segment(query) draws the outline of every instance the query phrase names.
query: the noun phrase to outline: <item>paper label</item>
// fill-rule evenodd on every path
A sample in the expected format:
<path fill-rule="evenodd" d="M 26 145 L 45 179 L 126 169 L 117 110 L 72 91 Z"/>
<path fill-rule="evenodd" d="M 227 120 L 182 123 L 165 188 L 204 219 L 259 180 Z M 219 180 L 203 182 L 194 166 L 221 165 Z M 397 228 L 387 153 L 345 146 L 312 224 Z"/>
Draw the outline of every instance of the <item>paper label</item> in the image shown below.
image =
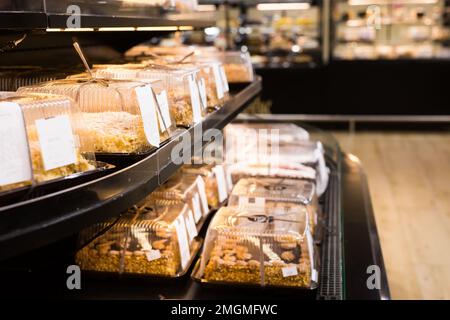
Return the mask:
<path fill-rule="evenodd" d="M 198 175 L 197 180 L 198 190 L 200 198 L 201 208 L 202 206 L 203 216 L 204 216 L 208 215 L 209 211 L 209 208 L 207 200 L 205 183 L 202 177 Z"/>
<path fill-rule="evenodd" d="M 200 205 L 200 198 L 198 193 L 195 193 L 192 198 L 192 208 L 195 220 L 195 224 L 196 223 L 201 219 L 202 215 L 202 211 Z"/>
<path fill-rule="evenodd" d="M 218 165 L 213 168 L 213 172 L 214 172 L 216 177 L 218 189 L 219 202 L 221 203 L 226 200 L 228 196 L 227 187 L 226 183 L 224 170 L 222 165 Z"/>
<path fill-rule="evenodd" d="M 227 78 L 223 64 L 220 68 L 221 80 L 222 78 L 223 86 L 223 91 L 225 92 L 229 92 L 229 86 Z"/>
<path fill-rule="evenodd" d="M 294 276 L 298 275 L 298 271 L 296 266 L 290 266 L 282 268 L 282 273 L 283 277 L 287 277 Z"/>
<path fill-rule="evenodd" d="M 186 267 L 190 259 L 190 249 L 187 235 L 185 221 L 183 217 L 184 216 L 179 216 L 175 222 L 174 222 L 177 234 L 177 238 L 179 246 L 181 259 L 181 264 L 183 269 Z"/>
<path fill-rule="evenodd" d="M 315 270 L 314 259 L 313 238 L 310 231 L 309 225 L 307 223 L 306 237 L 308 248 L 310 261 L 311 267 L 311 273 L 312 275 Z"/>
<path fill-rule="evenodd" d="M 199 90 L 201 105 L 204 110 L 205 109 L 207 108 L 207 96 L 205 79 L 203 78 L 201 78 L 198 82 L 198 86 Z"/>
<path fill-rule="evenodd" d="M 160 109 L 161 113 L 162 114 L 158 113 L 158 118 L 161 132 L 163 132 L 167 130 L 167 128 L 171 127 L 172 124 L 170 116 L 169 104 L 167 94 L 168 93 L 164 90 L 157 94 L 156 93 L 157 102 L 159 106 L 159 111 Z"/>
<path fill-rule="evenodd" d="M 255 207 L 263 209 L 265 206 L 265 198 L 257 197 L 251 197 L 243 196 L 239 196 L 239 200 L 238 205 L 241 207 Z"/>
<path fill-rule="evenodd" d="M 68 115 L 62 115 L 60 116 L 53 117 L 46 119 L 38 119 L 35 123 L 39 141 L 45 171 L 75 163 L 77 160 L 76 156 L 75 143 L 70 119 Z"/>
<path fill-rule="evenodd" d="M 150 85 L 146 85 L 135 88 L 135 90 L 142 119 L 143 123 L 144 130 L 148 143 L 153 146 L 159 147 L 160 140 L 157 116 L 156 110 L 155 101 L 152 94 L 152 90 Z"/>
<path fill-rule="evenodd" d="M 151 250 L 145 252 L 146 257 L 149 262 L 155 260 L 156 260 L 161 258 L 161 254 L 160 250 L 155 250 L 151 249 Z"/>
<path fill-rule="evenodd" d="M 0 186 L 26 181 L 32 180 L 32 171 L 30 159 L 25 125 L 21 109 L 18 104 L 9 102 L 1 102 L 0 105 Z"/>
<path fill-rule="evenodd" d="M 213 67 L 213 71 L 214 79 L 216 86 L 216 91 L 218 99 L 222 99 L 224 96 L 224 87 L 220 69 L 220 67 L 218 64 L 214 64 Z"/>
<path fill-rule="evenodd" d="M 228 169 L 226 171 L 225 169 L 226 180 L 227 184 L 228 192 L 231 192 L 233 188 L 233 184 L 232 179 L 231 171 L 232 170 Z"/>
<path fill-rule="evenodd" d="M 314 282 L 318 282 L 318 274 L 317 270 L 313 269 L 312 272 L 311 276 L 311 280 Z"/>
<path fill-rule="evenodd" d="M 192 211 L 190 210 L 188 210 L 185 214 L 184 216 L 187 232 L 189 240 L 189 243 L 192 243 L 193 240 L 197 235 L 198 234 Z"/>
<path fill-rule="evenodd" d="M 198 123 L 202 121 L 202 116 L 200 103 L 199 90 L 196 82 L 193 76 L 189 76 L 189 84 L 191 100 L 192 109 L 193 115 L 193 119 L 194 123 Z"/>

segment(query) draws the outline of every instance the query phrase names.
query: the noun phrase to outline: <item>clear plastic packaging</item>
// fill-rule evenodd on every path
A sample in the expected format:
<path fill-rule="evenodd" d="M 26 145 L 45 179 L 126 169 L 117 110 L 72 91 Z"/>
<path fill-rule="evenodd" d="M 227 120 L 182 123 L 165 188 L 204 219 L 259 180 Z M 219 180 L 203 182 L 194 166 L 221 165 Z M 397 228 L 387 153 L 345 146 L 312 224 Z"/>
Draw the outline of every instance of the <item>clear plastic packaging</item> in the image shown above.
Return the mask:
<path fill-rule="evenodd" d="M 205 182 L 201 176 L 184 175 L 180 173 L 173 176 L 166 182 L 156 189 L 151 195 L 151 199 L 160 199 L 171 200 L 166 202 L 174 204 L 185 203 L 189 205 L 194 215 L 194 219 L 196 224 L 201 222 L 203 218 L 209 214 L 209 207 L 206 192 L 206 187 Z"/>
<path fill-rule="evenodd" d="M 258 286 L 290 287 L 310 289 L 317 286 L 317 273 L 313 241 L 307 225 L 308 218 L 305 210 L 280 211 L 269 209 L 262 211 L 249 211 L 244 208 L 230 207 L 222 207 L 216 214 L 208 229 L 207 236 L 198 269 L 194 271 L 193 277 L 205 283 L 244 284 Z"/>
<path fill-rule="evenodd" d="M 252 82 L 254 79 L 254 74 L 250 56 L 248 52 L 245 53 L 237 51 L 227 51 L 225 52 L 204 52 L 200 55 L 197 55 L 193 58 L 197 61 L 215 61 L 220 62 L 223 64 L 226 77 L 229 83 L 241 83 Z"/>
<path fill-rule="evenodd" d="M 290 203 L 299 204 L 304 205 L 311 219 L 311 230 L 313 234 L 320 214 L 320 211 L 314 183 L 306 180 L 298 180 L 282 178 L 243 178 L 237 182 L 233 189 L 229 199 L 229 206 L 237 206 L 245 208 L 258 208 L 262 210 L 278 204 L 285 206 Z"/>
<path fill-rule="evenodd" d="M 62 94 L 73 98 L 83 115 L 84 125 L 82 135 L 91 137 L 96 152 L 101 153 L 137 154 L 146 152 L 158 146 L 161 141 L 157 116 L 157 109 L 151 86 L 146 83 L 133 81 L 80 78 L 74 78 L 49 82 L 39 85 L 19 88 L 18 92 L 36 92 Z"/>
<path fill-rule="evenodd" d="M 198 165 L 192 164 L 194 165 L 186 165 L 182 167 L 182 171 L 183 175 L 201 176 L 205 182 L 205 188 L 207 200 L 208 204 L 211 208 L 216 209 L 228 198 L 228 188 L 226 178 L 226 174 L 223 165 L 208 164 L 204 164 Z"/>
<path fill-rule="evenodd" d="M 98 65 L 94 72 L 96 78 L 118 80 L 122 80 L 146 83 L 151 86 L 152 93 L 155 104 L 158 119 L 158 123 L 161 142 L 172 136 L 176 129 L 176 125 L 171 113 L 168 98 L 167 91 L 164 85 L 163 81 L 155 79 L 138 79 L 138 72 L 144 66 L 137 64 L 125 64 L 123 65 Z"/>
<path fill-rule="evenodd" d="M 192 213 L 187 205 L 162 205 L 152 202 L 148 197 L 142 204 L 130 210 L 115 223 L 114 219 L 89 227 L 81 232 L 79 238 L 80 245 L 84 245 L 93 238 L 96 238 L 76 253 L 76 262 L 82 270 L 98 272 L 169 277 L 176 277 L 184 275 L 201 246 L 201 242 L 197 237 L 197 231 L 193 222 Z M 109 229 L 104 233 L 100 232 L 106 228 Z"/>
<path fill-rule="evenodd" d="M 64 96 L 45 94 L 15 94 L 0 100 L 0 149 L 2 150 L 0 158 L 0 191 L 4 191 L 27 185 L 48 181 L 96 169 L 95 160 L 89 137 L 84 135 L 84 125 L 80 113 L 74 108 L 72 99 Z"/>
<path fill-rule="evenodd" d="M 308 141 L 310 137 L 308 131 L 297 125 L 290 123 L 235 123 L 225 126 L 225 133 L 226 137 L 238 137 L 242 138 L 243 135 L 257 135 L 258 140 L 264 139 L 264 142 L 268 144 L 275 143 L 279 143 L 280 145 L 287 144 L 296 144 L 297 142 Z"/>

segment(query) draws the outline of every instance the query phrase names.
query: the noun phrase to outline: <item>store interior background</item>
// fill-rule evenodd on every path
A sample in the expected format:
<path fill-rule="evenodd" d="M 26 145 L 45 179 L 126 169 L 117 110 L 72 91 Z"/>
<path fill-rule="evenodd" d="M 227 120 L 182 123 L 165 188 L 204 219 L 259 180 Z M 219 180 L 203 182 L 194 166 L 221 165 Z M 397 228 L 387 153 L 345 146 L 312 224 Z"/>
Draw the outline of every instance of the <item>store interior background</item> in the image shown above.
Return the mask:
<path fill-rule="evenodd" d="M 449 97 L 450 59 L 450 0 L 346 0 L 276 1 L 200 0 L 199 10 L 192 17 L 217 20 L 217 25 L 200 30 L 157 35 L 150 40 L 144 32 L 129 39 L 127 34 L 105 32 L 101 37 L 93 38 L 81 32 L 77 36 L 91 60 L 99 63 L 119 59 L 123 44 L 144 42 L 162 45 L 186 44 L 213 45 L 226 49 L 250 51 L 256 73 L 263 77 L 263 90 L 260 98 L 247 109 L 247 113 L 280 115 L 317 126 L 334 134 L 343 150 L 353 154 L 360 159 L 366 171 L 392 299 L 450 299 L 450 256 L 447 252 L 450 241 L 450 111 Z M 55 48 L 56 60 L 66 63 L 79 62 L 71 47 L 71 39 L 56 34 L 44 37 L 36 34 L 23 44 L 25 52 L 40 47 Z M 0 61 L 0 65 L 11 65 L 24 58 L 19 54 L 6 53 Z M 34 62 L 43 66 L 50 61 L 45 53 L 34 52 Z M 12 39 L 11 35 L 0 34 L 2 41 Z M 279 10 L 281 4 L 273 2 L 284 2 L 286 6 Z"/>
<path fill-rule="evenodd" d="M 282 114 L 289 114 L 330 131 L 337 137 L 342 149 L 355 155 L 361 160 L 366 171 L 391 292 L 392 299 L 450 299 L 450 256 L 442 253 L 450 241 L 450 118 L 447 86 L 450 73 L 449 3 L 445 1 L 363 1 L 316 1 L 293 4 L 289 10 L 267 10 L 251 1 L 228 1 L 229 5 L 210 5 L 216 1 L 200 1 L 206 5 L 199 7 L 216 18 L 218 27 L 205 30 L 206 35 L 190 34 L 185 41 L 191 43 L 208 40 L 220 46 L 251 51 L 256 73 L 263 75 L 263 92 L 260 103 L 251 107 L 248 112 Z M 379 29 L 368 24 L 374 5 L 381 9 L 381 25 Z M 276 4 L 268 9 L 278 9 Z M 323 19 L 331 16 L 328 23 Z"/>

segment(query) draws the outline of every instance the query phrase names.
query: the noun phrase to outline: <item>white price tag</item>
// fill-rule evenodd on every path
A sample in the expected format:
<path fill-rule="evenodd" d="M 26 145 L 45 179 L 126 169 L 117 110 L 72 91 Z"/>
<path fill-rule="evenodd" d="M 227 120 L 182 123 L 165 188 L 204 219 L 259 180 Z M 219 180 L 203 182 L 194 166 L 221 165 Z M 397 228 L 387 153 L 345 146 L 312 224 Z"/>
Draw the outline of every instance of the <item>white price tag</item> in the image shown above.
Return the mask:
<path fill-rule="evenodd" d="M 225 170 L 226 180 L 228 191 L 229 192 L 231 192 L 233 188 L 233 185 L 231 171 L 229 168 Z"/>
<path fill-rule="evenodd" d="M 309 226 L 307 223 L 306 237 L 308 248 L 310 261 L 311 269 L 311 275 L 315 269 L 314 262 L 314 255 L 313 242 L 313 238 L 310 231 Z"/>
<path fill-rule="evenodd" d="M 209 208 L 207 200 L 205 183 L 202 177 L 198 175 L 197 180 L 198 190 L 200 198 L 201 205 L 202 209 L 203 215 L 204 216 L 208 215 L 209 211 Z"/>
<path fill-rule="evenodd" d="M 216 86 L 216 91 L 218 99 L 222 99 L 224 96 L 224 87 L 220 69 L 220 67 L 218 64 L 214 64 L 213 67 L 213 71 L 214 79 Z"/>
<path fill-rule="evenodd" d="M 75 142 L 69 116 L 67 114 L 46 119 L 38 119 L 35 123 L 38 135 L 44 167 L 46 171 L 56 168 L 72 164 L 77 162 L 75 147 Z"/>
<path fill-rule="evenodd" d="M 318 282 L 318 274 L 317 270 L 313 269 L 312 272 L 311 276 L 311 280 L 314 282 Z"/>
<path fill-rule="evenodd" d="M 223 88 L 224 92 L 229 92 L 229 86 L 227 78 L 223 64 L 220 68 L 221 79 L 222 79 L 223 84 Z"/>
<path fill-rule="evenodd" d="M 198 193 L 195 193 L 192 198 L 191 200 L 192 204 L 192 210 L 194 215 L 195 221 L 196 224 L 201 218 L 202 216 L 202 211 L 200 205 L 200 198 Z"/>
<path fill-rule="evenodd" d="M 287 277 L 294 276 L 298 275 L 298 271 L 296 266 L 294 265 L 295 266 L 290 266 L 282 268 L 282 273 L 283 277 Z"/>
<path fill-rule="evenodd" d="M 1 102 L 0 105 L 0 186 L 26 181 L 32 180 L 32 171 L 29 152 L 25 125 L 21 109 L 18 104 L 9 102 Z"/>
<path fill-rule="evenodd" d="M 145 252 L 146 257 L 149 262 L 155 260 L 156 260 L 161 258 L 161 254 L 160 250 L 155 250 L 151 249 L 151 250 Z"/>
<path fill-rule="evenodd" d="M 183 269 L 186 267 L 190 259 L 190 249 L 187 235 L 185 221 L 183 217 L 184 216 L 179 216 L 175 222 L 174 222 L 177 234 L 177 238 L 179 246 L 181 259 L 181 264 Z"/>
<path fill-rule="evenodd" d="M 194 76 L 190 76 L 189 79 L 189 86 L 190 90 L 191 102 L 193 114 L 193 119 L 194 123 L 198 123 L 202 121 L 202 116 L 200 103 L 199 90 L 196 82 L 194 78 Z"/>
<path fill-rule="evenodd" d="M 207 107 L 207 96 L 206 87 L 206 83 L 204 78 L 201 78 L 198 82 L 198 86 L 199 90 L 201 105 L 203 109 L 206 109 Z"/>
<path fill-rule="evenodd" d="M 161 116 L 158 112 L 158 118 L 160 126 L 161 131 L 164 132 L 164 129 L 167 128 L 171 127 L 172 123 L 171 122 L 169 104 L 167 94 L 168 93 L 164 90 L 157 94 L 156 95 L 157 100 L 159 107 L 160 112 L 161 110 Z"/>
<path fill-rule="evenodd" d="M 252 197 L 240 196 L 239 199 L 238 205 L 241 207 L 254 207 L 262 209 L 266 208 L 265 207 L 265 198 L 257 197 Z"/>
<path fill-rule="evenodd" d="M 217 182 L 219 199 L 219 202 L 222 202 L 226 200 L 228 196 L 227 187 L 224 170 L 222 165 L 217 165 L 212 169 L 215 174 Z"/>
<path fill-rule="evenodd" d="M 135 90 L 141 114 L 145 134 L 148 141 L 152 146 L 159 147 L 160 140 L 157 115 L 156 110 L 155 101 L 152 94 L 152 90 L 150 85 L 146 85 L 135 88 Z"/>
<path fill-rule="evenodd" d="M 189 243 L 192 243 L 193 240 L 197 235 L 198 234 L 192 211 L 188 209 L 184 216 L 186 226 L 189 239 Z"/>

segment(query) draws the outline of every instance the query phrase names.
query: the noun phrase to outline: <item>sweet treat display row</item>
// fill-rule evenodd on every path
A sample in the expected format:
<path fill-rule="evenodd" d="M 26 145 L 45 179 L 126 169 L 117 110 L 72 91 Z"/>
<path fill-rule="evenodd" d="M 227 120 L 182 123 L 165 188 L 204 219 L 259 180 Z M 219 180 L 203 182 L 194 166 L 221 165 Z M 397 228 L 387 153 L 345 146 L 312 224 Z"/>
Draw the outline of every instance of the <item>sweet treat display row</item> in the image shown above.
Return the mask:
<path fill-rule="evenodd" d="M 0 192 L 82 173 L 89 173 L 97 167 L 95 155 L 136 155 L 145 154 L 158 147 L 176 132 L 176 127 L 188 127 L 200 122 L 207 114 L 223 106 L 229 96 L 229 87 L 221 55 L 210 49 L 202 49 L 205 55 L 195 53 L 195 59 L 171 58 L 155 55 L 139 62 L 114 65 L 94 65 L 92 72 L 75 74 L 63 79 L 57 79 L 62 73 L 53 72 L 47 76 L 45 72 L 39 78 L 39 69 L 30 71 L 32 75 L 29 82 L 23 80 L 24 70 L 2 71 L 2 87 L 8 87 L 13 80 L 15 86 L 22 84 L 15 92 L 8 92 L 0 95 L 0 147 L 3 151 L 0 163 Z M 210 50 L 214 55 L 205 56 Z"/>
<path fill-rule="evenodd" d="M 117 274 L 128 274 L 167 277 L 177 277 L 186 273 L 199 251 L 204 235 L 203 250 L 191 276 L 200 283 L 216 284 L 312 288 L 317 287 L 319 265 L 316 232 L 321 226 L 322 214 L 318 199 L 316 163 L 309 161 L 301 167 L 311 176 L 278 177 L 262 172 L 255 174 L 250 170 L 247 176 L 240 166 L 238 179 L 235 170 L 236 166 L 230 163 L 184 165 L 178 172 L 140 203 L 129 210 L 117 221 L 111 220 L 84 230 L 79 237 L 82 248 L 76 255 L 76 261 L 84 270 Z M 308 135 L 299 133 L 305 130 L 294 125 L 273 125 L 283 133 L 280 146 L 285 148 L 308 141 Z M 214 213 L 214 209 L 218 209 L 209 225 L 205 237 L 203 231 L 199 237 L 202 225 L 209 214 Z M 250 129 L 253 125 L 229 125 L 225 131 Z M 300 155 L 308 159 L 308 148 L 300 149 Z M 253 128 L 272 129 L 270 124 L 258 125 Z M 293 131 L 289 139 L 288 129 Z M 324 149 L 317 149 L 323 154 Z M 235 179 L 236 185 L 230 184 Z M 227 199 L 227 206 L 222 206 Z M 108 227 L 107 232 L 100 232 Z"/>

